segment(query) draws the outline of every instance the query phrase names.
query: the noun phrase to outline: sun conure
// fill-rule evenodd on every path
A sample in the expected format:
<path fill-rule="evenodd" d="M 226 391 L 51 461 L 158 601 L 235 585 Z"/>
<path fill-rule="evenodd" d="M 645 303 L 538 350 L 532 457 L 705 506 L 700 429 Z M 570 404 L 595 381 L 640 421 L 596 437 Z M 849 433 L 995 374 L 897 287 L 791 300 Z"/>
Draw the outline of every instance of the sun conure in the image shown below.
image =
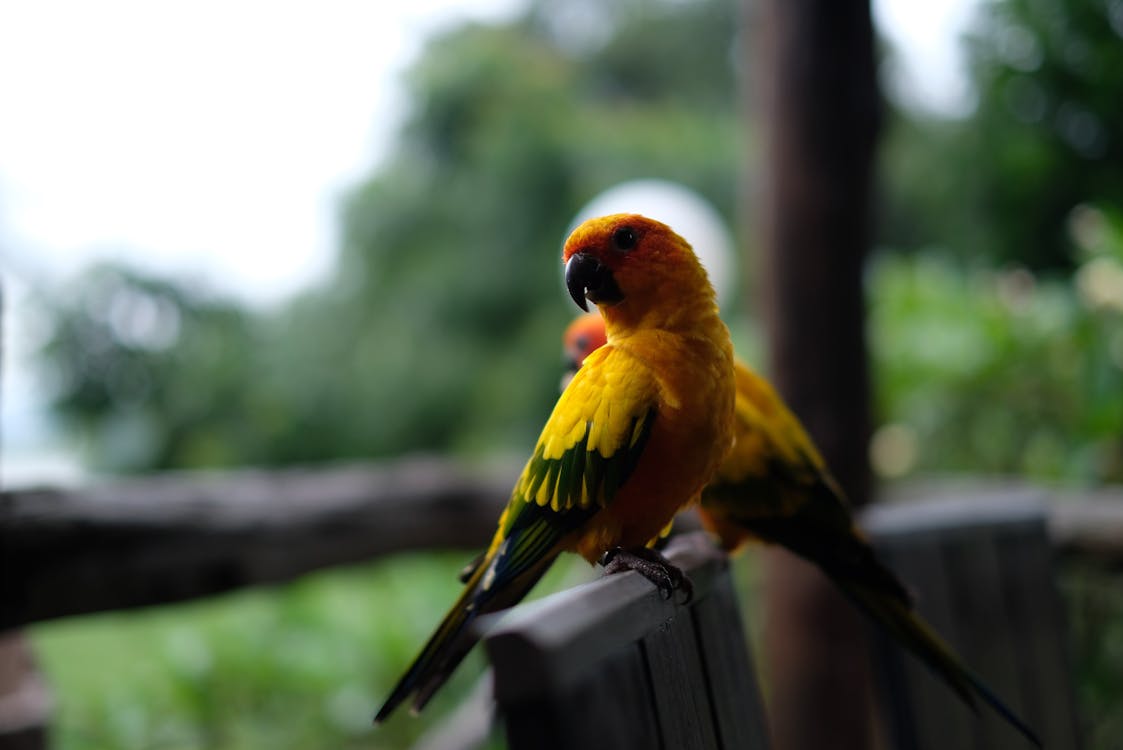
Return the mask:
<path fill-rule="evenodd" d="M 818 566 L 856 605 L 931 668 L 971 707 L 975 708 L 979 697 L 1036 745 L 1041 745 L 1033 731 L 958 657 L 950 646 L 916 613 L 911 596 L 893 572 L 884 566 L 855 524 L 847 500 L 809 436 L 773 387 L 744 363 L 735 359 L 733 364 L 735 381 L 734 445 L 703 492 L 699 515 L 704 526 L 718 537 L 724 549 L 733 553 L 751 540 L 780 545 Z M 606 324 L 596 312 L 588 312 L 573 321 L 563 336 L 564 355 L 572 367 L 580 368 L 594 357 Z"/>
<path fill-rule="evenodd" d="M 566 286 L 577 305 L 588 310 L 586 299 L 596 304 L 604 317 L 607 343 L 590 356 L 562 393 L 516 485 L 486 554 L 466 572 L 465 589 L 377 714 L 375 722 L 383 721 L 401 702 L 412 696 L 414 710 L 420 710 L 478 640 L 469 624 L 475 618 L 519 602 L 562 551 L 575 551 L 592 564 L 611 554 L 610 570 L 633 567 L 667 591 L 682 579 L 681 573 L 648 547 L 682 507 L 697 499 L 732 444 L 734 389 L 731 342 L 719 316 L 711 283 L 689 245 L 666 225 L 638 215 L 620 214 L 585 221 L 568 237 L 563 252 Z"/>

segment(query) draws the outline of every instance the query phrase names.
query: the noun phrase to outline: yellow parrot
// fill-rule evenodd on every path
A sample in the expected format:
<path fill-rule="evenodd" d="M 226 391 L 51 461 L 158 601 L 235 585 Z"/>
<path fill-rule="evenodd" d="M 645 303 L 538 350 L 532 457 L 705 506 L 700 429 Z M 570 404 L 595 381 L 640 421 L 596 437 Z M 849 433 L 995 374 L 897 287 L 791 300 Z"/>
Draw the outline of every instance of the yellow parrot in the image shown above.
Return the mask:
<path fill-rule="evenodd" d="M 713 288 L 689 245 L 666 225 L 636 214 L 617 214 L 583 222 L 567 239 L 563 253 L 566 285 L 575 302 L 584 309 L 591 300 L 603 314 L 608 342 L 591 355 L 562 393 L 515 487 L 487 552 L 465 572 L 465 589 L 376 715 L 376 723 L 385 720 L 401 702 L 412 696 L 414 711 L 421 709 L 478 640 L 469 624 L 475 617 L 517 604 L 563 550 L 577 552 L 593 565 L 604 557 L 607 572 L 633 568 L 655 582 L 668 597 L 676 585 L 688 586 L 681 573 L 649 546 L 682 507 L 696 499 L 732 445 L 734 388 L 731 341 L 718 313 Z"/>
<path fill-rule="evenodd" d="M 1040 742 L 1033 731 L 958 657 L 950 646 L 915 612 L 911 596 L 892 571 L 883 565 L 856 525 L 844 495 L 808 434 L 772 386 L 744 363 L 734 359 L 735 390 L 734 445 L 703 492 L 699 515 L 704 526 L 718 537 L 726 550 L 733 553 L 751 540 L 780 545 L 818 566 L 856 605 L 931 668 L 974 710 L 978 696 L 1038 747 Z M 571 322 L 563 337 L 566 360 L 573 368 L 581 368 L 604 341 L 604 322 L 596 312 L 588 312 Z"/>

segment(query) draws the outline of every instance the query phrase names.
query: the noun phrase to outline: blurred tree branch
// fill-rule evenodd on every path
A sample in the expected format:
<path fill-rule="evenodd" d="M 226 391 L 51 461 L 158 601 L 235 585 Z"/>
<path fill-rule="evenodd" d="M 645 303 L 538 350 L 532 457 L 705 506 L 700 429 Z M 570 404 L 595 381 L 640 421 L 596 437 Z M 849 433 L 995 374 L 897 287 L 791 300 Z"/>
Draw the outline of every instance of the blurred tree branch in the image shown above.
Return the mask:
<path fill-rule="evenodd" d="M 513 465 L 473 471 L 440 458 L 411 458 L 384 465 L 354 465 L 329 468 L 170 474 L 97 484 L 78 490 L 48 489 L 0 493 L 1 629 L 62 616 L 188 600 L 244 586 L 284 581 L 325 566 L 359 562 L 404 550 L 456 547 L 479 550 L 488 542 L 519 468 Z"/>

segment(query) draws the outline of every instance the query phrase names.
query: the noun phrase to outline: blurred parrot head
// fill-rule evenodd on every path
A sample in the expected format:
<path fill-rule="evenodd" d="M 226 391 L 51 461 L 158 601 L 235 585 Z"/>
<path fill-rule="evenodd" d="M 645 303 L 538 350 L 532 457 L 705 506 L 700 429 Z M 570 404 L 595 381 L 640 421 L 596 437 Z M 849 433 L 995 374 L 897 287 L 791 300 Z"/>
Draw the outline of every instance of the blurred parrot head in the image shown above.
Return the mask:
<path fill-rule="evenodd" d="M 606 343 L 605 321 L 598 311 L 594 310 L 580 315 L 569 324 L 563 335 L 563 348 L 565 369 L 561 382 L 561 388 L 564 389 L 588 356 Z"/>
<path fill-rule="evenodd" d="M 606 343 L 606 336 L 604 320 L 597 310 L 580 315 L 569 324 L 563 336 L 563 343 L 566 368 L 574 372 L 581 367 L 586 357 Z"/>
<path fill-rule="evenodd" d="M 648 325 L 658 325 L 674 319 L 678 310 L 712 302 L 714 293 L 704 270 L 688 243 L 666 225 L 637 214 L 616 214 L 588 220 L 576 228 L 566 241 L 563 253 L 567 289 L 577 305 L 588 312 L 587 300 L 595 303 L 604 315 L 610 332 L 614 325 L 634 325 L 645 319 Z"/>

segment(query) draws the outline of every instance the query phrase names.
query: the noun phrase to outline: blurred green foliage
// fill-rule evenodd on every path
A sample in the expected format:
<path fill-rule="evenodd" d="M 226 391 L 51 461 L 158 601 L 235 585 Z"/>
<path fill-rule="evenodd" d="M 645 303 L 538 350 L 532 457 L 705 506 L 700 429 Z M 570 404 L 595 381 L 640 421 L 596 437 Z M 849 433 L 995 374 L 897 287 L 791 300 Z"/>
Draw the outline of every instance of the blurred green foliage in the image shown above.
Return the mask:
<path fill-rule="evenodd" d="M 973 110 L 964 118 L 947 119 L 898 110 L 895 127 L 889 134 L 883 168 L 886 184 L 886 221 L 882 229 L 885 243 L 900 248 L 937 244 L 965 259 L 1020 263 L 1032 269 L 1070 269 L 1075 261 L 1066 228 L 1070 210 L 1088 203 L 1115 212 L 1123 211 L 1123 138 L 1123 5 L 1105 0 L 985 0 L 966 42 L 967 66 L 975 98 Z"/>
<path fill-rule="evenodd" d="M 59 411 L 81 436 L 91 465 L 117 471 L 304 462 L 374 457 L 419 450 L 473 453 L 520 450 L 531 441 L 556 394 L 559 331 L 573 311 L 560 288 L 557 254 L 568 221 L 587 198 L 624 179 L 661 176 L 695 188 L 734 217 L 745 133 L 735 97 L 737 10 L 725 0 L 690 3 L 636 0 L 610 6 L 541 0 L 506 25 L 461 25 L 432 40 L 406 78 L 412 109 L 392 152 L 343 202 L 340 252 L 335 277 L 276 311 L 253 312 L 189 286 L 111 268 L 95 268 L 52 296 L 57 325 L 44 360 Z M 886 257 L 872 269 L 873 337 L 882 420 L 909 428 L 882 442 L 898 454 L 890 475 L 918 469 L 986 470 L 1090 481 L 1120 479 L 1118 335 L 1110 304 L 1089 308 L 1081 283 L 1115 294 L 1119 216 L 1123 215 L 1122 121 L 1117 96 L 1120 13 L 1094 0 L 1006 0 L 989 4 L 971 39 L 970 69 L 980 101 L 970 118 L 951 120 L 898 110 L 886 140 L 883 243 L 897 251 L 923 251 L 919 258 Z M 1039 87 L 1041 116 L 1027 120 L 1006 89 Z M 1080 110 L 1094 148 L 1070 133 L 1061 113 Z"/>
<path fill-rule="evenodd" d="M 997 473 L 1046 480 L 1123 482 L 1123 221 L 1086 206 L 1075 212 L 1086 246 L 1074 277 L 1034 273 L 1019 265 L 999 269 L 962 263 L 943 254 L 881 255 L 872 266 L 869 277 L 872 343 L 879 410 L 892 423 L 878 434 L 909 445 L 881 445 L 875 436 L 873 456 L 877 464 L 879 450 L 911 452 L 884 472 L 892 476 L 917 470 Z"/>
<path fill-rule="evenodd" d="M 380 698 L 416 644 L 416 621 L 429 620 L 438 603 L 455 597 L 459 555 L 401 557 L 385 563 L 308 578 L 275 591 L 251 591 L 191 604 L 126 614 L 114 614 L 42 626 L 35 632 L 35 644 L 50 682 L 61 687 L 56 742 L 66 748 L 260 748 L 403 747 L 451 705 L 438 701 L 426 722 L 392 722 L 379 733 L 377 744 L 371 744 L 370 718 Z M 473 669 L 467 667 L 453 690 L 459 694 Z M 395 617 L 386 617 L 385 602 L 393 602 Z"/>
<path fill-rule="evenodd" d="M 249 354 L 256 333 L 254 317 L 232 302 L 208 298 L 186 285 L 148 278 L 127 269 L 99 265 L 55 293 L 55 331 L 44 352 L 51 363 L 47 381 L 57 394 L 55 405 L 82 433 L 89 435 L 88 458 L 94 464 L 126 470 L 154 467 L 205 466 L 223 462 L 223 443 L 246 432 L 245 412 L 254 411 L 261 422 L 272 414 L 268 392 L 256 388 L 260 374 Z M 247 463 L 261 460 L 260 449 L 247 440 Z"/>
<path fill-rule="evenodd" d="M 403 710 L 376 730 L 370 725 L 373 714 L 419 646 L 420 631 L 437 621 L 458 591 L 457 573 L 465 561 L 465 553 L 402 555 L 373 564 L 313 575 L 279 588 L 247 591 L 188 604 L 42 624 L 34 629 L 33 644 L 59 703 L 53 743 L 68 750 L 133 749 L 165 747 L 205 750 L 305 750 L 321 748 L 404 748 L 442 721 L 471 688 L 484 666 L 480 653 L 474 653 L 418 719 Z M 590 567 L 574 558 L 575 565 L 556 565 L 536 590 L 535 597 L 564 588 L 589 575 Z"/>
<path fill-rule="evenodd" d="M 1076 565 L 1068 565 L 1061 569 L 1061 589 L 1066 601 L 1073 667 L 1079 677 L 1076 687 L 1076 697 L 1083 725 L 1085 746 L 1097 750 L 1115 750 L 1123 740 L 1123 714 L 1119 711 L 1123 701 L 1123 591 L 1119 574 Z"/>
<path fill-rule="evenodd" d="M 57 383 L 57 408 L 86 436 L 91 462 L 102 468 L 125 471 L 203 466 L 289 463 L 387 455 L 417 450 L 482 452 L 529 445 L 557 395 L 560 332 L 574 311 L 561 286 L 560 248 L 569 222 L 583 203 L 620 180 L 661 177 L 698 189 L 730 217 L 734 210 L 742 126 L 730 92 L 737 91 L 732 51 L 738 24 L 734 5 L 728 2 L 672 3 L 644 0 L 602 6 L 543 0 L 506 26 L 465 25 L 432 40 L 407 77 L 411 113 L 390 156 L 343 202 L 341 249 L 335 277 L 273 314 L 250 314 L 202 294 L 120 270 L 99 269 L 77 280 L 72 288 L 52 295 L 59 327 L 47 352 L 51 370 L 68 374 Z M 129 336 L 114 311 L 131 307 L 154 307 L 176 324 L 172 338 Z"/>

